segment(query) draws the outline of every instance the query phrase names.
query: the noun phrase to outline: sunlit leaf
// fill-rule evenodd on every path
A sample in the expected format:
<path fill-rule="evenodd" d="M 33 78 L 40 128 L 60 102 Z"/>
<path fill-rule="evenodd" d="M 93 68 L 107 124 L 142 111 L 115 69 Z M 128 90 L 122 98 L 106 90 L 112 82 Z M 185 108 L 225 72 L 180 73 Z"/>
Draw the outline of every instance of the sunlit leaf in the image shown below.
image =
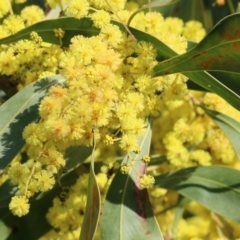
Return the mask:
<path fill-rule="evenodd" d="M 22 137 L 22 132 L 25 126 L 27 126 L 30 122 L 34 122 L 39 119 L 38 112 L 38 105 L 41 98 L 45 95 L 47 90 L 54 84 L 64 84 L 64 78 L 58 74 L 54 76 L 39 80 L 29 85 L 0 106 L 0 114 L 1 118 L 0 125 L 0 169 L 5 168 L 12 160 L 15 156 L 21 149 L 24 145 L 24 141 Z"/>
<path fill-rule="evenodd" d="M 240 159 L 240 122 L 239 122 L 232 118 L 226 115 L 219 112 L 208 109 L 204 107 L 205 112 L 212 118 L 223 131 L 226 135 L 233 146 L 239 159 Z"/>
<path fill-rule="evenodd" d="M 199 203 L 212 211 L 239 223 L 240 223 L 240 208 L 236 207 L 240 204 L 240 171 L 228 167 L 220 166 L 208 166 L 204 167 L 193 167 L 176 171 L 171 173 L 163 174 L 159 176 L 155 177 L 156 181 L 156 185 L 163 188 L 175 190 L 182 195 Z"/>
<path fill-rule="evenodd" d="M 200 43 L 194 48 L 186 53 L 170 59 L 166 60 L 158 65 L 155 69 L 156 76 L 174 73 L 179 72 L 190 72 L 202 70 L 210 71 L 214 71 L 233 72 L 240 73 L 240 29 L 240 14 L 233 14 L 221 20 Z"/>
<path fill-rule="evenodd" d="M 72 37 L 80 34 L 85 36 L 89 36 L 97 35 L 100 30 L 94 27 L 92 21 L 88 18 L 77 19 L 70 17 L 65 17 L 57 19 L 52 19 L 39 22 L 28 27 L 10 36 L 0 40 L 0 44 L 5 44 L 17 41 L 23 39 L 30 39 L 30 35 L 32 31 L 36 32 L 42 37 L 43 41 L 50 43 L 60 45 L 60 40 L 55 35 L 53 30 L 59 28 L 65 31 L 65 35 L 61 41 L 63 46 L 68 46 Z"/>
<path fill-rule="evenodd" d="M 101 235 L 102 239 L 126 240 L 130 240 L 134 239 L 143 240 L 149 239 L 154 240 L 163 240 L 161 232 L 152 211 L 147 192 L 146 190 L 141 190 L 139 184 L 139 174 L 144 174 L 146 169 L 146 165 L 140 161 L 136 161 L 133 168 L 130 170 L 129 174 L 122 174 L 121 172 L 117 172 L 111 184 L 106 197 L 102 216 L 101 231 Z M 149 125 L 147 134 L 139 141 L 141 148 L 141 154 L 131 154 L 131 158 L 140 160 L 143 155 L 148 155 L 151 141 L 151 129 Z M 123 162 L 125 164 L 128 158 L 127 155 Z"/>

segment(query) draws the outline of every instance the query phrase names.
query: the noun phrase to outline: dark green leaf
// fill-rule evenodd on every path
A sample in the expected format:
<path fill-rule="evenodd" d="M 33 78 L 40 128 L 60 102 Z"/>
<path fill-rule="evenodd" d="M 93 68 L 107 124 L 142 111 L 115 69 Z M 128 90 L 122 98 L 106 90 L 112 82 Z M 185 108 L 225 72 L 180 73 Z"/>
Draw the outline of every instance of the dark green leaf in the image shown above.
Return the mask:
<path fill-rule="evenodd" d="M 90 166 L 89 179 L 88 187 L 87 204 L 86 209 L 84 215 L 84 220 L 82 225 L 81 228 L 80 240 L 90 240 L 94 239 L 94 237 L 98 223 L 100 215 L 100 207 L 101 203 L 100 194 L 94 171 Z"/>
<path fill-rule="evenodd" d="M 231 89 L 224 85 L 224 84 L 207 72 L 187 72 L 183 74 L 188 77 L 193 82 L 208 91 L 213 92 L 217 94 L 223 98 L 234 107 L 239 110 L 240 110 L 240 96 L 235 92 L 235 88 Z M 231 79 L 228 80 L 231 81 Z"/>
<path fill-rule="evenodd" d="M 0 208 L 2 208 L 8 206 L 8 205 L 10 201 L 10 199 L 15 192 L 17 191 L 16 186 L 14 189 L 14 186 L 10 183 L 9 179 L 8 181 L 5 181 L 0 187 Z"/>
<path fill-rule="evenodd" d="M 59 38 L 56 37 L 53 30 L 59 28 L 63 29 L 65 32 L 64 39 L 63 37 L 62 42 L 63 46 L 69 46 L 72 37 L 80 34 L 85 36 L 89 36 L 97 35 L 100 30 L 94 27 L 92 21 L 88 18 L 77 19 L 70 17 L 65 17 L 63 18 L 47 20 L 39 22 L 16 33 L 12 35 L 0 40 L 0 44 L 5 44 L 14 42 L 18 41 L 22 39 L 30 39 L 30 34 L 34 31 L 38 33 L 42 37 L 43 41 L 59 45 L 60 43 Z"/>
<path fill-rule="evenodd" d="M 219 80 L 217 81 L 219 81 L 240 96 L 240 74 L 238 73 L 222 72 L 210 71 L 212 72 L 208 72 L 215 78 Z"/>
<path fill-rule="evenodd" d="M 90 147 L 82 146 L 73 146 L 69 148 L 68 148 L 65 153 L 65 158 L 67 162 L 66 163 L 66 168 L 70 171 L 78 166 L 84 162 L 91 154 L 92 150 Z"/>
<path fill-rule="evenodd" d="M 163 240 L 161 232 L 152 211 L 147 192 L 145 189 L 141 190 L 139 186 L 139 174 L 141 175 L 145 173 L 146 165 L 140 161 L 136 161 L 133 168 L 130 170 L 129 174 L 123 174 L 118 171 L 112 181 L 105 200 L 102 218 L 101 229 L 101 235 L 102 239 L 127 240 L 134 240 L 132 239 L 144 240 L 148 239 L 155 240 Z M 151 141 L 151 130 L 149 125 L 147 134 L 140 140 L 141 152 L 140 154 L 131 154 L 131 158 L 140 160 L 143 155 L 148 155 Z M 126 163 L 128 157 L 127 156 L 122 163 Z M 138 173 L 135 173 L 137 169 Z"/>
<path fill-rule="evenodd" d="M 195 167 L 184 169 L 179 170 L 174 172 L 165 174 L 155 177 L 156 185 L 163 188 L 175 190 L 184 196 L 197 202 L 201 204 L 212 211 L 239 223 L 240 223 L 240 208 L 236 207 L 240 205 L 240 171 L 228 167 L 220 166 L 209 166 L 205 167 Z"/>
<path fill-rule="evenodd" d="M 186 53 L 160 63 L 155 69 L 156 76 L 180 72 L 189 72 L 202 70 L 213 71 L 233 72 L 240 73 L 240 29 L 240 14 L 234 14 L 227 17 L 220 21 L 204 39 L 194 48 Z"/>
<path fill-rule="evenodd" d="M 240 123 L 234 119 L 230 117 L 219 112 L 208 109 L 204 107 L 205 112 L 212 118 L 223 131 L 226 135 L 233 146 L 239 159 L 240 159 Z"/>
<path fill-rule="evenodd" d="M 0 114 L 1 118 L 0 125 L 0 169 L 5 168 L 11 161 L 24 145 L 24 141 L 22 137 L 22 132 L 25 126 L 26 126 L 31 122 L 38 120 L 38 104 L 41 98 L 45 95 L 47 90 L 53 85 L 58 83 L 62 84 L 64 81 L 63 77 L 59 75 L 55 75 L 35 82 L 29 85 L 3 104 L 0 108 Z"/>

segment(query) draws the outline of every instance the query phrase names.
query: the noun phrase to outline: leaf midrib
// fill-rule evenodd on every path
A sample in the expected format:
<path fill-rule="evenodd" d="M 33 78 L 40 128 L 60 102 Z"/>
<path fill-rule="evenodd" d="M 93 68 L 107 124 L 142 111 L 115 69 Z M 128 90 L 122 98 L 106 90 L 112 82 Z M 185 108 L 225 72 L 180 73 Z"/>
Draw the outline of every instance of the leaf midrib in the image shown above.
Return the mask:
<path fill-rule="evenodd" d="M 120 218 L 119 217 L 120 223 L 120 239 L 124 239 L 122 237 L 122 231 L 123 233 L 122 229 L 123 227 L 122 225 L 122 221 L 121 219 L 123 219 L 124 204 L 123 204 L 125 199 L 127 186 L 128 186 L 128 183 L 130 179 L 132 171 L 134 171 L 133 167 L 132 167 L 128 174 L 125 186 L 124 185 L 123 197 L 121 202 L 120 213 Z M 148 131 L 150 131 L 150 125 L 148 125 L 148 129 L 141 143 L 140 147 L 141 149 L 144 144 L 148 134 Z M 136 154 L 134 158 L 135 161 L 138 158 L 139 154 Z"/>
<path fill-rule="evenodd" d="M 199 53 L 192 53 L 195 48 L 196 48 L 197 52 L 197 46 L 193 49 L 192 48 L 191 52 L 187 52 L 184 54 L 189 54 L 189 56 L 181 61 L 179 61 L 175 64 L 169 66 L 161 70 L 156 72 L 156 73 L 168 70 L 170 67 L 170 69 L 176 67 L 176 66 L 181 64 L 190 59 L 195 55 Z M 222 46 L 225 45 L 232 44 L 230 43 L 240 42 L 240 39 L 232 41 L 230 41 L 222 43 L 206 49 L 198 50 L 201 51 L 200 53 L 204 51 L 209 52 L 209 51 Z M 159 63 L 162 64 L 163 64 L 167 62 L 171 61 L 171 59 L 168 59 L 161 62 Z M 187 72 L 200 71 L 204 71 L 202 70 L 190 70 L 188 71 L 181 71 L 183 72 Z M 182 55 L 180 55 L 173 57 L 172 60 L 176 59 L 177 58 Z M 231 72 L 233 71 L 228 71 L 224 70 L 227 72 Z M 220 70 L 215 70 L 218 71 L 222 71 Z M 183 53 L 182 57 L 184 55 Z M 206 54 L 205 52 L 204 54 Z M 207 70 L 209 70 L 208 68 Z M 238 71 L 237 73 L 239 73 Z"/>
<path fill-rule="evenodd" d="M 227 185 L 224 185 L 224 184 L 211 179 L 206 178 L 198 176 L 192 176 L 188 178 L 193 179 L 195 179 L 200 180 L 207 183 L 212 183 L 213 185 L 215 184 L 217 186 L 227 189 L 231 190 L 239 194 L 240 194 L 240 187 L 239 190 L 235 188 L 232 188 Z M 172 180 L 182 180 L 183 177 L 184 179 L 184 174 L 183 176 L 179 176 L 169 177 L 167 181 L 168 182 Z M 200 183 L 198 184 L 201 186 L 206 186 Z M 176 186 L 181 186 L 181 184 L 180 184 Z M 187 184 L 187 182 L 184 183 Z M 236 184 L 235 182 L 234 184 Z M 216 189 L 218 189 L 217 187 Z M 240 181 L 239 182 L 240 184 Z"/>

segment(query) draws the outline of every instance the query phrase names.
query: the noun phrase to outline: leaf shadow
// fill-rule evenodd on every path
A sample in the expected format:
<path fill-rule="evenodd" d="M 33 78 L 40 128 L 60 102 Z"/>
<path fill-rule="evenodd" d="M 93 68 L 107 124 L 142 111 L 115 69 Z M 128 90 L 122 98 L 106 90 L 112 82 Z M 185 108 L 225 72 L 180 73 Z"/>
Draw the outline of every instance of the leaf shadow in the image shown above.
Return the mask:
<path fill-rule="evenodd" d="M 38 107 L 39 103 L 45 94 L 49 87 L 56 83 L 62 83 L 64 78 L 59 75 L 55 75 L 55 76 L 42 79 L 35 82 L 31 84 L 11 98 L 10 101 L 5 103 L 4 108 L 5 112 L 2 112 L 3 115 L 6 111 L 6 115 L 11 109 L 11 104 L 13 104 L 20 101 L 23 96 L 25 100 L 21 103 L 23 104 L 22 109 L 15 109 L 15 112 L 11 112 L 12 116 L 8 116 L 10 123 L 7 122 L 3 133 L 0 137 L 0 169 L 4 169 L 12 160 L 17 154 L 21 150 L 25 143 L 22 137 L 22 133 L 24 129 L 29 123 L 39 121 Z M 25 93 L 28 98 L 24 95 Z"/>
<path fill-rule="evenodd" d="M 4 169 L 12 160 L 22 148 L 23 147 L 25 143 L 22 137 L 22 133 L 24 129 L 29 123 L 37 120 L 38 118 L 38 104 L 36 103 L 16 116 L 13 121 L 9 124 L 7 132 L 0 136 L 0 143 L 1 141 L 0 150 L 0 169 Z"/>

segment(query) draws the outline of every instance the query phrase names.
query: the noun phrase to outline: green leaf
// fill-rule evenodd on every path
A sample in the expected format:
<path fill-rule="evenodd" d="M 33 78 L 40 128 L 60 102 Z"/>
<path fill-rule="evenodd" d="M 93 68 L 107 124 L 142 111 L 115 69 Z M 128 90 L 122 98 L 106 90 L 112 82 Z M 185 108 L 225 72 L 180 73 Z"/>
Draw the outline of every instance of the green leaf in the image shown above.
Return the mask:
<path fill-rule="evenodd" d="M 0 231 L 1 235 L 0 236 L 0 240 L 6 240 L 10 234 L 11 233 L 11 229 L 8 228 L 4 223 L 5 222 L 0 221 Z"/>
<path fill-rule="evenodd" d="M 151 239 L 152 240 L 163 240 L 163 237 L 152 211 L 148 196 L 147 189 L 141 190 L 139 186 L 139 174 L 144 174 L 146 170 L 146 165 L 140 161 L 135 161 L 134 166 L 130 171 L 129 174 L 122 174 L 119 170 L 113 179 L 108 191 L 105 201 L 102 217 L 101 228 L 101 239 L 128 240 L 136 239 L 141 240 Z M 145 136 L 139 140 L 141 150 L 141 154 L 131 154 L 131 157 L 136 160 L 140 160 L 143 155 L 148 155 L 151 141 L 151 129 L 148 125 L 148 130 Z M 127 155 L 123 162 L 124 164 L 128 159 Z M 138 173 L 135 173 L 137 169 Z"/>
<path fill-rule="evenodd" d="M 148 8 L 152 8 L 164 6 L 168 5 L 173 4 L 179 1 L 180 0 L 155 0 L 157 1 L 153 1 L 147 4 L 145 4 L 139 9 L 143 10 Z"/>
<path fill-rule="evenodd" d="M 92 156 L 91 161 L 89 175 L 88 187 L 87 200 L 87 204 L 86 209 L 84 215 L 84 219 L 81 227 L 80 240 L 93 240 L 95 235 L 100 215 L 101 201 L 100 191 L 98 185 L 94 170 L 94 157 L 96 145 L 96 139 L 94 130 L 93 129 L 94 140 L 94 144 L 92 152 Z"/>
<path fill-rule="evenodd" d="M 233 72 L 240 73 L 240 50 L 240 14 L 234 14 L 227 17 L 220 21 L 204 39 L 194 48 L 186 53 L 162 62 L 155 68 L 155 72 L 157 76 L 179 72 L 189 72 L 202 70 L 213 71 Z"/>
<path fill-rule="evenodd" d="M 54 44 L 59 45 L 60 43 L 59 38 L 55 36 L 53 29 L 60 28 L 66 32 L 62 40 L 62 46 L 69 46 L 71 38 L 75 36 L 80 34 L 88 37 L 96 35 L 101 31 L 94 27 L 92 21 L 88 18 L 77 19 L 72 17 L 63 17 L 63 18 L 47 20 L 39 22 L 28 27 L 12 35 L 7 37 L 0 40 L 0 44 L 6 44 L 18 41 L 22 39 L 30 39 L 30 34 L 34 31 L 38 33 L 42 37 L 43 41 Z"/>
<path fill-rule="evenodd" d="M 16 187 L 15 187 L 11 184 L 9 180 L 5 181 L 0 187 L 0 208 L 2 208 L 8 206 L 8 205 L 10 201 L 10 199 L 15 192 L 17 191 Z"/>
<path fill-rule="evenodd" d="M 90 147 L 82 146 L 72 146 L 67 149 L 65 153 L 66 164 L 66 168 L 67 168 L 69 172 L 84 162 L 91 154 L 92 150 Z"/>
<path fill-rule="evenodd" d="M 240 96 L 240 75 L 239 73 L 221 72 L 214 71 L 210 72 L 210 74 L 219 81 Z"/>
<path fill-rule="evenodd" d="M 183 169 L 170 173 L 165 174 L 155 177 L 156 185 L 163 188 L 175 190 L 182 195 L 199 203 L 212 211 L 239 223 L 240 223 L 240 208 L 236 207 L 240 205 L 240 180 L 239 182 L 240 171 L 228 167 L 220 166 L 208 166 L 204 167 L 194 167 Z"/>
<path fill-rule="evenodd" d="M 219 112 L 208 109 L 204 107 L 203 106 L 204 111 L 210 116 L 223 131 L 225 133 L 232 145 L 235 150 L 238 157 L 240 160 L 240 122 L 239 122 L 232 118 L 226 115 Z"/>
<path fill-rule="evenodd" d="M 240 95 L 239 95 L 235 92 L 236 88 L 231 89 L 229 88 L 217 79 L 213 77 L 210 73 L 206 72 L 187 72 L 183 74 L 188 77 L 193 82 L 208 91 L 213 92 L 217 94 L 223 98 L 230 104 L 237 109 L 240 110 Z M 229 82 L 232 79 L 228 79 Z"/>
<path fill-rule="evenodd" d="M 62 84 L 64 81 L 63 77 L 59 75 L 54 76 L 39 80 L 29 85 L 3 104 L 0 108 L 0 114 L 1 118 L 0 127 L 0 169 L 5 168 L 12 160 L 21 149 L 24 145 L 24 141 L 22 137 L 22 132 L 25 126 L 34 121 L 38 120 L 38 105 L 41 98 L 45 95 L 47 90 L 53 85 L 58 83 Z"/>

